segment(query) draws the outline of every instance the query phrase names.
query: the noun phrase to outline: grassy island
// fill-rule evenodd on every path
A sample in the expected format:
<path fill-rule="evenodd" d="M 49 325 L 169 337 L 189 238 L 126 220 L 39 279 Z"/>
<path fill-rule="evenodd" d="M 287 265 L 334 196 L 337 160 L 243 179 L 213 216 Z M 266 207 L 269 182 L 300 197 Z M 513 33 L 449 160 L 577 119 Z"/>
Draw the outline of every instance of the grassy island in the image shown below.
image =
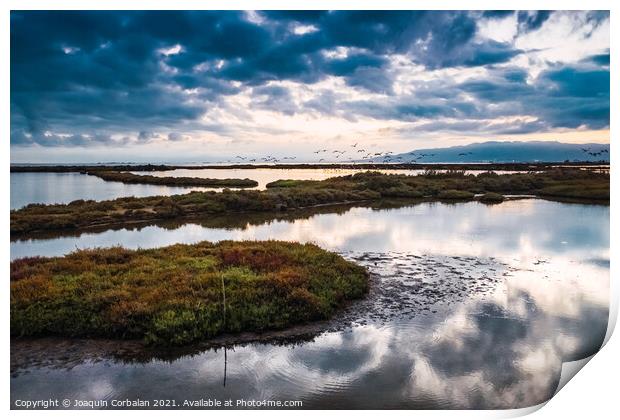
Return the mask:
<path fill-rule="evenodd" d="M 562 200 L 578 200 L 600 203 L 609 203 L 609 174 L 577 169 L 557 168 L 549 171 L 498 175 L 492 171 L 474 175 L 467 175 L 461 171 L 436 172 L 429 171 L 417 176 L 385 174 L 374 172 L 366 172 L 319 181 L 282 180 L 270 183 L 265 191 L 251 190 L 212 192 L 195 192 L 167 197 L 160 196 L 139 198 L 128 197 L 105 201 L 78 200 L 65 205 L 49 205 L 33 204 L 11 212 L 11 234 L 15 235 L 60 230 L 90 229 L 114 225 L 191 217 L 229 214 L 237 212 L 277 212 L 323 205 L 365 202 L 389 198 L 402 198 L 416 200 L 474 200 L 476 194 L 496 193 L 501 194 L 531 194 L 539 197 Z"/>
<path fill-rule="evenodd" d="M 368 275 L 365 269 L 315 245 L 276 241 L 244 242 L 225 241 L 217 244 L 203 242 L 193 245 L 175 245 L 159 249 L 129 250 L 120 247 L 77 251 L 64 257 L 19 259 L 11 263 L 10 280 L 11 336 L 99 337 L 144 339 L 149 344 L 179 345 L 210 338 L 219 334 L 276 329 L 327 318 L 349 301 L 363 296 L 368 290 Z"/>
<path fill-rule="evenodd" d="M 494 204 L 503 202 L 506 198 L 501 194 L 496 193 L 492 192 L 488 192 L 488 193 L 483 194 L 479 199 L 481 202 L 489 204 Z"/>
<path fill-rule="evenodd" d="M 106 181 L 116 182 L 120 182 L 128 184 L 141 184 L 171 186 L 194 187 L 215 187 L 238 188 L 258 187 L 258 182 L 247 178 L 243 179 L 229 178 L 221 179 L 193 177 L 164 177 L 148 175 L 135 174 L 130 172 L 110 171 L 86 171 L 85 173 L 89 175 L 96 176 Z"/>

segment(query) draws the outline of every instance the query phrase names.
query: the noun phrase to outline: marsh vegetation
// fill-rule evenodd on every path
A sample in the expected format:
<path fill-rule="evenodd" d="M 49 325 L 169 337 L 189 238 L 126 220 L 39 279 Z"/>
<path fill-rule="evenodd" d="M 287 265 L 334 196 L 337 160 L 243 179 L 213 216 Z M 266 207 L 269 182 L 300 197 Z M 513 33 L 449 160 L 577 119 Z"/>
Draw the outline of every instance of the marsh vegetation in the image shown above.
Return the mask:
<path fill-rule="evenodd" d="M 500 203 L 504 201 L 505 197 L 501 194 L 496 193 L 492 192 L 488 192 L 484 194 L 478 200 L 482 202 L 489 204 Z"/>
<path fill-rule="evenodd" d="M 258 186 L 258 182 L 250 179 L 222 178 L 224 179 L 212 178 L 190 177 L 169 177 L 135 174 L 130 172 L 116 171 L 105 171 L 97 170 L 95 171 L 86 171 L 85 174 L 99 177 L 105 181 L 118 182 L 129 184 L 139 184 L 190 187 L 221 187 L 248 188 Z"/>
<path fill-rule="evenodd" d="M 206 242 L 190 245 L 175 245 L 151 250 L 129 250 L 119 247 L 76 251 L 64 257 L 19 259 L 11 263 L 11 336 L 38 336 L 140 338 L 151 344 L 180 345 L 226 333 L 278 329 L 293 325 L 327 318 L 349 301 L 363 296 L 368 288 L 368 275 L 365 269 L 315 245 L 276 241 L 224 241 L 217 244 Z"/>
<path fill-rule="evenodd" d="M 503 194 L 532 194 L 544 198 L 609 202 L 609 174 L 559 168 L 550 171 L 531 173 L 503 174 L 488 172 L 477 175 L 468 175 L 461 171 L 436 172 L 429 171 L 417 176 L 398 175 L 367 172 L 318 181 L 284 180 L 269 183 L 265 191 L 236 191 L 225 189 L 221 192 L 195 192 L 167 197 L 157 196 L 140 198 L 128 197 L 105 201 L 77 200 L 65 205 L 47 205 L 33 204 L 11 212 L 11 234 L 22 234 L 45 231 L 78 229 L 159 220 L 227 214 L 238 212 L 278 212 L 321 205 L 364 202 L 390 198 L 453 200 L 471 200 L 478 194 L 494 193 Z"/>

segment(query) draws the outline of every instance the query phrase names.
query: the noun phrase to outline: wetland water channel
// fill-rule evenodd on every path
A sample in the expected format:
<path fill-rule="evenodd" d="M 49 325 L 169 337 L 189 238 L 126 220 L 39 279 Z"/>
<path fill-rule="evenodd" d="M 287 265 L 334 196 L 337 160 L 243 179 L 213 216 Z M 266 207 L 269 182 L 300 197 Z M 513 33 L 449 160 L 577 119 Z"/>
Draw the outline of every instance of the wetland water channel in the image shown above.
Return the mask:
<path fill-rule="evenodd" d="M 429 202 L 397 207 L 354 207 L 332 212 L 321 210 L 299 218 L 279 219 L 224 218 L 216 224 L 193 222 L 145 226 L 49 238 L 11 241 L 11 257 L 63 255 L 78 248 L 120 245 L 134 249 L 210 240 L 276 239 L 315 243 L 368 267 L 374 278 L 369 297 L 350 306 L 321 332 L 294 340 L 255 342 L 190 351 L 178 356 L 136 360 L 88 351 L 98 345 L 81 340 L 36 341 L 12 340 L 11 400 L 43 398 L 105 400 L 130 398 L 190 400 L 211 399 L 300 400 L 306 408 L 519 408 L 541 403 L 554 395 L 563 362 L 590 356 L 600 348 L 606 331 L 609 300 L 609 206 L 561 203 L 535 199 L 522 199 L 489 206 L 476 202 L 452 204 Z"/>
<path fill-rule="evenodd" d="M 11 176 L 11 209 L 18 209 L 30 203 L 53 204 L 65 204 L 78 199 L 99 201 L 131 196 L 140 197 L 159 195 L 167 196 L 187 193 L 191 191 L 221 191 L 222 188 L 169 186 L 138 184 L 126 184 L 119 182 L 107 182 L 95 176 L 74 172 L 61 173 L 47 172 L 13 172 Z M 190 177 L 222 179 L 227 178 L 247 178 L 257 181 L 259 185 L 253 189 L 265 189 L 265 184 L 282 179 L 307 180 L 323 180 L 327 178 L 355 174 L 366 170 L 342 169 L 281 169 L 259 168 L 257 169 L 178 169 L 167 171 L 133 171 L 137 174 L 165 177 Z M 415 175 L 425 172 L 418 169 L 412 170 L 380 169 L 379 173 Z M 474 170 L 466 172 L 476 174 L 484 171 Z M 511 173 L 511 171 L 494 171 L 498 173 Z"/>

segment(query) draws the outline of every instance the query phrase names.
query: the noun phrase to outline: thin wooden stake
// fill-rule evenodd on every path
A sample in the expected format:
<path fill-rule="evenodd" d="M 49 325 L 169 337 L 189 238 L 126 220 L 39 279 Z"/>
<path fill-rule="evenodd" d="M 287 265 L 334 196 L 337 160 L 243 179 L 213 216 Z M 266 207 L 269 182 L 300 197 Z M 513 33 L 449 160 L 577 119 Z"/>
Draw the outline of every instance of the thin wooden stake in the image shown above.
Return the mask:
<path fill-rule="evenodd" d="M 221 280 L 222 287 L 223 305 L 223 328 L 225 331 L 226 327 L 226 300 L 225 289 L 224 276 L 222 273 Z M 225 345 L 224 347 L 224 380 L 223 384 L 224 388 L 226 386 L 227 368 L 227 349 Z"/>
<path fill-rule="evenodd" d="M 226 300 L 225 289 L 224 276 L 222 273 L 221 280 L 222 287 L 223 305 L 223 325 L 224 331 L 226 328 Z"/>
<path fill-rule="evenodd" d="M 223 386 L 226 387 L 227 371 L 227 349 L 225 345 L 224 350 L 224 377 Z"/>

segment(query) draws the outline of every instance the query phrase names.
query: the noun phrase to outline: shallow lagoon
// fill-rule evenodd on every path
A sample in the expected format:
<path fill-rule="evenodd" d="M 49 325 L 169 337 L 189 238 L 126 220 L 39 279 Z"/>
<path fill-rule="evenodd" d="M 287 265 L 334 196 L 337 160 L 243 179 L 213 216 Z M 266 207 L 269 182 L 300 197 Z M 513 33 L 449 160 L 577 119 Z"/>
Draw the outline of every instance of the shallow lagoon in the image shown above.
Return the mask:
<path fill-rule="evenodd" d="M 206 188 L 193 188 L 130 184 L 125 184 L 118 182 L 107 182 L 95 176 L 78 173 L 11 173 L 11 198 L 10 203 L 11 209 L 18 209 L 32 203 L 51 204 L 66 204 L 77 199 L 92 200 L 106 200 L 129 196 L 141 197 L 159 195 L 169 195 L 186 193 L 192 190 L 206 190 Z"/>
<path fill-rule="evenodd" d="M 426 203 L 390 209 L 351 208 L 343 212 L 318 214 L 301 219 L 244 223 L 238 220 L 212 229 L 193 222 L 169 228 L 155 226 L 83 234 L 79 236 L 11 242 L 11 258 L 32 255 L 60 255 L 82 247 L 121 245 L 133 248 L 163 246 L 171 243 L 231 239 L 280 239 L 313 242 L 358 261 L 379 277 L 381 289 L 396 288 L 398 295 L 387 296 L 347 328 L 327 332 L 297 344 L 259 343 L 229 347 L 204 351 L 169 361 L 131 362 L 115 359 L 84 361 L 69 369 L 56 366 L 33 367 L 17 372 L 11 381 L 11 399 L 36 397 L 113 399 L 126 398 L 206 399 L 302 400 L 304 408 L 514 408 L 537 404 L 551 397 L 559 379 L 562 362 L 588 356 L 600 347 L 606 330 L 609 298 L 609 206 L 567 204 L 527 198 L 488 207 L 476 202 L 458 204 Z"/>
<path fill-rule="evenodd" d="M 94 200 L 98 201 L 130 196 L 141 197 L 160 195 L 166 196 L 187 193 L 191 191 L 221 191 L 221 188 L 164 186 L 137 184 L 125 184 L 118 182 L 108 182 L 94 176 L 78 173 L 43 173 L 11 173 L 11 209 L 17 209 L 32 203 L 52 204 L 56 203 L 65 204 L 77 199 Z M 332 177 L 350 175 L 365 170 L 331 169 L 278 169 L 261 168 L 257 169 L 180 169 L 168 171 L 144 172 L 137 171 L 133 173 L 157 176 L 214 178 L 248 178 L 256 181 L 260 184 L 253 189 L 264 189 L 267 183 L 282 179 L 309 180 L 322 180 Z M 424 172 L 420 170 L 393 170 L 387 169 L 380 172 L 389 173 L 414 175 Z M 472 173 L 478 173 L 483 171 L 468 171 Z M 496 171 L 503 174 L 509 171 Z"/>
<path fill-rule="evenodd" d="M 255 169 L 177 169 L 169 171 L 164 171 L 142 172 L 136 171 L 133 173 L 156 176 L 183 177 L 216 178 L 248 178 L 256 181 L 260 184 L 255 189 L 265 189 L 268 183 L 282 179 L 303 180 L 324 180 L 333 177 L 344 176 L 367 171 L 366 169 L 281 169 L 257 168 Z M 375 171 L 388 174 L 418 175 L 426 171 L 421 169 L 381 169 Z M 476 174 L 484 172 L 480 170 L 465 171 L 469 174 Z M 516 171 L 494 171 L 499 174 L 513 173 Z M 439 170 L 439 172 L 445 172 L 445 170 Z"/>

